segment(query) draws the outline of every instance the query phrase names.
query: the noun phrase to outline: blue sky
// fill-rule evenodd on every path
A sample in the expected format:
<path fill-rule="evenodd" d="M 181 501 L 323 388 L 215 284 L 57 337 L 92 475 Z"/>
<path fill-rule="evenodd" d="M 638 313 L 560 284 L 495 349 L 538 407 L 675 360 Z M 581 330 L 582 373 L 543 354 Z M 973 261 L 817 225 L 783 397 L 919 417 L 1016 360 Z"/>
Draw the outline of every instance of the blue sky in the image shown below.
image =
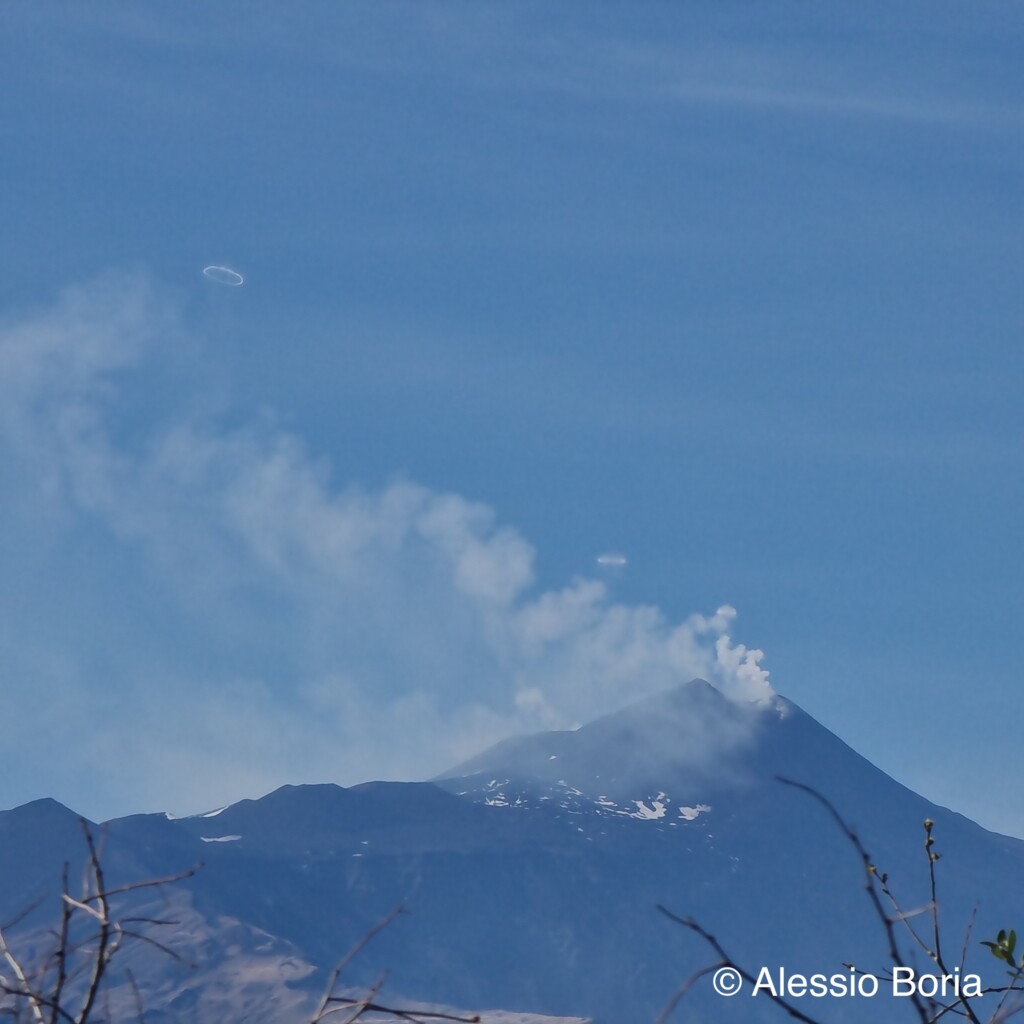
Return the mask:
<path fill-rule="evenodd" d="M 0 309 L 0 552 L 1 806 L 51 794 L 95 817 L 164 807 L 185 813 L 291 782 L 428 775 L 508 731 L 581 721 L 692 671 L 746 696 L 770 682 L 900 781 L 991 826 L 1024 835 L 1024 804 L 1013 781 L 1019 756 L 1022 460 L 1022 12 L 1004 4 L 299 4 L 11 3 L 1 10 L 3 125 Z M 235 266 L 246 282 L 234 290 L 202 277 L 206 264 Z M 619 571 L 595 564 L 609 550 L 629 558 Z"/>

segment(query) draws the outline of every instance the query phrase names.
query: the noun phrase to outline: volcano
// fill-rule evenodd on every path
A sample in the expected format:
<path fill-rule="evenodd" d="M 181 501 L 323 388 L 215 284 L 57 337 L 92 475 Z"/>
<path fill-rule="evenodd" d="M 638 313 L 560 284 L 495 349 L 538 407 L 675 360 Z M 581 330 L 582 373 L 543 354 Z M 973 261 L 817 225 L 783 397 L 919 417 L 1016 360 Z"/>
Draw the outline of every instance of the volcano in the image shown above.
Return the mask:
<path fill-rule="evenodd" d="M 192 817 L 136 815 L 92 827 L 104 836 L 101 856 L 111 879 L 127 881 L 173 874 L 202 860 L 204 867 L 186 880 L 126 895 L 121 912 L 175 920 L 162 934 L 180 960 L 147 945 L 129 947 L 109 978 L 115 1005 L 125 1005 L 130 967 L 150 1022 L 236 1020 L 286 1022 L 308 1020 L 333 963 L 390 909 L 405 910 L 354 959 L 343 980 L 354 990 L 373 983 L 386 967 L 390 1002 L 481 1012 L 485 1021 L 526 1024 L 548 1020 L 633 1024 L 652 1021 L 684 978 L 717 958 L 700 938 L 657 911 L 659 905 L 698 921 L 748 968 L 831 974 L 851 962 L 868 971 L 889 966 L 885 934 L 864 892 L 864 866 L 849 839 L 816 797 L 781 780 L 795 781 L 826 798 L 867 848 L 906 911 L 926 906 L 930 898 L 923 820 L 934 821 L 941 919 L 947 943 L 959 949 L 968 922 L 976 914 L 967 967 L 996 984 L 999 966 L 976 942 L 1024 921 L 1024 842 L 988 832 L 961 815 L 932 804 L 891 779 L 789 701 L 777 695 L 757 704 L 737 705 L 707 683 L 696 679 L 573 730 L 508 739 L 429 782 L 294 786 Z M 11 947 L 30 959 L 46 946 L 64 861 L 78 871 L 85 854 L 77 815 L 53 801 L 38 801 L 0 814 L 0 920 L 8 921 L 39 897 L 43 902 L 7 934 Z M 764 997 L 722 998 L 706 978 L 689 992 L 671 1020 L 739 1022 L 782 1019 Z M 817 999 L 804 1010 L 824 1021 L 909 1021 L 905 999 Z"/>

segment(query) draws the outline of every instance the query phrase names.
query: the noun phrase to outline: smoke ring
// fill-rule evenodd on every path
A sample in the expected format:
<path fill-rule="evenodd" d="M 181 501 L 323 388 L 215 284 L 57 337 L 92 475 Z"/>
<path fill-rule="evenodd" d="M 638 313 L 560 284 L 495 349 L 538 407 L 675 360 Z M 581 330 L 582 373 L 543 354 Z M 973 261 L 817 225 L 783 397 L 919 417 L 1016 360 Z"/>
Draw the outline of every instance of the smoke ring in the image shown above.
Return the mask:
<path fill-rule="evenodd" d="M 236 271 L 228 267 L 220 265 L 211 265 L 203 268 L 202 273 L 209 279 L 218 283 L 233 287 L 240 287 L 244 282 L 244 277 Z"/>

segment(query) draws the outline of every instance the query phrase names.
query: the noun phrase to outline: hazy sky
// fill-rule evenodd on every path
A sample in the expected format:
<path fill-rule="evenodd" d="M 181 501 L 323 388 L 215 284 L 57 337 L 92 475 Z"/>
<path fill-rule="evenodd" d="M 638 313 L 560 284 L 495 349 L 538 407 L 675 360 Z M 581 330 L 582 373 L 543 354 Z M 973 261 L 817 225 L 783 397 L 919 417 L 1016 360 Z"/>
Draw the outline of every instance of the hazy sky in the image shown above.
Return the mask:
<path fill-rule="evenodd" d="M 1024 66 L 1019 61 L 1024 11 L 1008 4 L 504 3 L 7 3 L 0 7 L 0 307 L 0 807 L 50 794 L 94 817 L 146 810 L 196 811 L 291 782 L 429 776 L 509 731 L 576 724 L 685 676 L 704 675 L 745 699 L 773 685 L 902 782 L 991 826 L 1024 835 L 1020 784 L 1022 540 Z M 206 265 L 230 266 L 245 277 L 240 288 L 203 276 Z"/>

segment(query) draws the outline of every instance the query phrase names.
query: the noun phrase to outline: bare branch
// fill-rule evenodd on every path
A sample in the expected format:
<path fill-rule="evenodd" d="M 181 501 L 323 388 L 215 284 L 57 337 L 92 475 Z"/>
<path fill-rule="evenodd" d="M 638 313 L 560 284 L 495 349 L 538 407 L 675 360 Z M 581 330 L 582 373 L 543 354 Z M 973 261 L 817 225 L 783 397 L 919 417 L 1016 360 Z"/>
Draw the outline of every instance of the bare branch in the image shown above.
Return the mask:
<path fill-rule="evenodd" d="M 15 917 L 0 926 L 0 930 L 9 930 L 15 927 L 41 905 L 45 902 L 46 894 L 43 893 L 22 910 L 17 913 Z"/>
<path fill-rule="evenodd" d="M 724 960 L 693 972 L 676 991 L 666 1006 L 656 1019 L 654 1024 L 664 1024 L 668 1019 L 682 999 L 693 986 L 698 981 L 703 977 L 723 967 L 733 966 Z"/>
<path fill-rule="evenodd" d="M 36 994 L 32 991 L 23 968 L 9 947 L 1 929 L 0 931 L 0 953 L 10 968 L 19 985 L 19 989 L 11 991 L 4 983 L 4 988 L 8 993 L 22 996 L 26 998 L 33 1015 L 38 1024 L 45 1024 L 45 1018 L 42 1012 L 42 1005 Z"/>
<path fill-rule="evenodd" d="M 811 786 L 780 776 L 776 776 L 777 781 L 807 794 L 823 806 L 857 852 L 865 873 L 865 889 L 872 907 L 885 932 L 890 960 L 896 967 L 908 967 L 899 948 L 892 919 L 887 915 L 879 897 L 876 883 L 883 885 L 873 861 L 858 835 L 828 799 Z M 921 1024 L 930 1024 L 931 1016 L 926 1006 L 915 990 L 910 998 Z M 972 1017 L 974 1024 L 980 1024 L 977 1019 Z"/>
<path fill-rule="evenodd" d="M 966 964 L 968 946 L 975 922 L 978 908 L 977 902 L 972 909 L 971 915 L 966 928 L 962 947 L 959 966 L 962 973 Z"/>
<path fill-rule="evenodd" d="M 1022 965 L 1017 968 L 1011 977 L 1011 981 L 1010 985 L 1006 987 L 993 1015 L 992 1022 L 1002 1021 L 1007 1019 L 1014 1014 L 1024 1008 L 1024 1003 L 1020 1003 L 1016 1008 L 1009 1008 L 1011 1012 L 1003 1013 L 1006 1002 L 1009 997 L 1011 992 L 1020 991 L 1019 981 L 1024 973 L 1024 961 L 1022 961 Z"/>
<path fill-rule="evenodd" d="M 172 948 L 164 944 L 141 932 L 126 929 L 122 929 L 123 936 L 143 942 L 157 949 L 166 955 L 192 969 L 197 969 L 199 965 L 189 960 Z"/>
<path fill-rule="evenodd" d="M 67 863 L 62 869 L 59 925 L 47 933 L 54 939 L 54 949 L 42 958 L 31 974 L 24 969 L 0 929 L 0 960 L 6 961 L 13 975 L 13 984 L 0 977 L 0 994 L 13 996 L 16 1002 L 10 1013 L 3 1007 L 0 1014 L 18 1017 L 20 1006 L 29 1008 L 33 1024 L 87 1024 L 98 1016 L 110 1021 L 110 992 L 106 982 L 110 964 L 128 940 L 145 943 L 180 962 L 189 963 L 177 951 L 140 930 L 138 926 L 163 926 L 177 922 L 139 915 L 117 919 L 112 912 L 111 898 L 189 878 L 198 870 L 198 866 L 175 875 L 108 887 L 101 859 L 102 833 L 99 844 L 88 821 L 79 819 L 87 853 L 83 869 L 81 897 L 74 896 L 69 892 Z M 141 1001 L 135 978 L 128 972 L 140 1024 L 144 1024 Z M 16 925 L 43 901 L 37 900 L 13 919 Z M 77 1006 L 72 1009 L 67 998 L 73 984 Z M 84 931 L 74 925 L 84 920 L 92 926 Z"/>
<path fill-rule="evenodd" d="M 339 1012 L 344 1008 L 354 1008 L 354 1012 L 347 1018 L 344 1024 L 354 1024 L 368 1009 L 372 1005 L 377 994 L 380 990 L 387 976 L 387 971 L 381 973 L 378 979 L 367 991 L 364 997 L 355 1003 L 346 1000 L 348 1005 L 344 1007 L 339 1006 L 332 1010 L 328 1010 L 325 1017 L 334 1012 Z"/>
<path fill-rule="evenodd" d="M 344 1009 L 355 1010 L 342 1024 L 353 1024 L 367 1013 L 384 1013 L 416 1024 L 424 1020 L 436 1020 L 460 1022 L 460 1024 L 477 1024 L 480 1020 L 479 1016 L 464 1017 L 436 1011 L 424 1011 L 384 1006 L 373 1001 L 386 977 L 386 973 L 381 975 L 371 988 L 360 998 L 334 995 L 335 989 L 344 971 L 356 956 L 376 935 L 390 924 L 401 914 L 405 912 L 403 906 L 399 905 L 392 911 L 368 930 L 350 949 L 342 958 L 332 973 L 310 1024 L 318 1024 L 331 1015 Z"/>
<path fill-rule="evenodd" d="M 929 817 L 924 823 L 925 835 L 925 850 L 928 860 L 931 903 L 933 908 L 932 915 L 934 951 L 934 960 L 941 967 L 943 966 L 937 893 L 935 865 L 940 856 L 933 850 L 934 840 L 932 833 L 935 824 Z"/>
<path fill-rule="evenodd" d="M 339 979 L 344 971 L 358 953 L 381 931 L 400 915 L 405 909 L 400 905 L 368 930 L 348 951 L 340 960 L 331 975 L 319 1005 L 312 1019 L 314 1024 L 321 1020 L 327 1006 L 332 1000 L 333 993 Z"/>
<path fill-rule="evenodd" d="M 203 868 L 204 863 L 200 861 L 195 865 L 187 870 L 174 875 L 130 883 L 104 890 L 102 894 L 96 893 L 82 898 L 87 903 L 93 900 L 99 900 L 101 895 L 108 899 L 114 896 L 129 892 L 134 892 L 149 888 L 160 887 L 192 877 Z"/>
<path fill-rule="evenodd" d="M 698 935 L 716 952 L 721 959 L 719 966 L 728 966 L 738 972 L 750 985 L 756 985 L 756 978 L 729 955 L 716 938 L 692 918 L 682 918 L 676 915 L 663 906 L 658 904 L 657 909 L 667 917 Z M 782 997 L 769 992 L 766 997 L 793 1018 L 807 1024 L 821 1024 L 821 1022 L 806 1015 Z"/>
<path fill-rule="evenodd" d="M 136 1016 L 137 1024 L 145 1024 L 145 1020 L 141 995 L 140 991 L 133 974 L 129 968 L 125 972 L 127 977 L 132 991 L 136 1009 Z"/>
<path fill-rule="evenodd" d="M 110 940 L 110 928 L 108 899 L 105 891 L 104 876 L 92 834 L 87 822 L 82 818 L 80 822 L 84 835 L 89 855 L 88 863 L 95 889 L 95 897 L 99 904 L 99 912 L 100 926 L 98 936 L 99 946 L 94 958 L 90 980 L 77 1019 L 78 1024 L 83 1024 L 88 1020 L 109 961 L 108 947 Z"/>
<path fill-rule="evenodd" d="M 56 972 L 53 994 L 53 1004 L 50 1008 L 50 1024 L 56 1024 L 62 997 L 67 978 L 67 954 L 72 908 L 62 899 L 60 904 L 61 910 L 61 919 L 55 956 Z M 67 894 L 69 864 L 65 861 L 62 868 L 62 893 Z"/>

